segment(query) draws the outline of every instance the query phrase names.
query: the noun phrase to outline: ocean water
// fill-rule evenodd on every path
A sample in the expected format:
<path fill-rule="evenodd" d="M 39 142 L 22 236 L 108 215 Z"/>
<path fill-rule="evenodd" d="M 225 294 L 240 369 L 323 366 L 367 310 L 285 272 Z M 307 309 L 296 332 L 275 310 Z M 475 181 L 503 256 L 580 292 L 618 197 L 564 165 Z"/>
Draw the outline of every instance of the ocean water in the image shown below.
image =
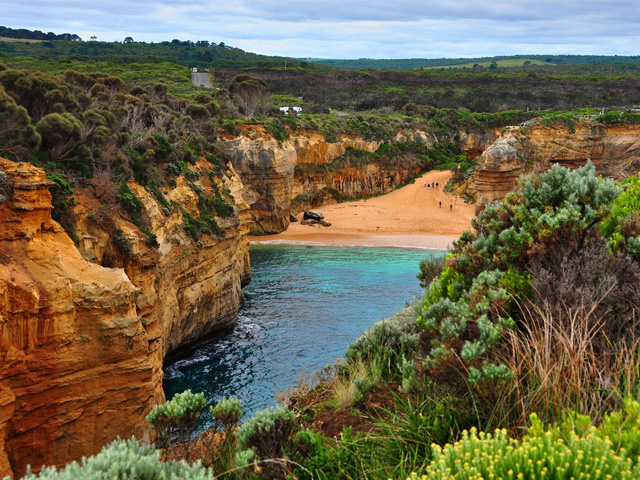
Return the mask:
<path fill-rule="evenodd" d="M 217 335 L 210 343 L 194 351 L 191 355 L 165 367 L 164 389 L 168 399 L 187 388 L 206 393 L 210 405 L 223 396 L 233 396 L 242 399 L 245 414 L 276 404 L 274 394 L 276 390 L 294 385 L 301 372 L 315 372 L 343 356 L 348 346 L 376 322 L 392 315 L 421 293 L 417 277 L 419 261 L 431 254 L 443 256 L 444 251 L 406 248 L 340 247 L 295 245 L 253 245 L 250 252 L 253 276 L 250 285 L 245 288 L 246 302 L 234 327 Z M 211 420 L 205 415 L 205 424 Z"/>

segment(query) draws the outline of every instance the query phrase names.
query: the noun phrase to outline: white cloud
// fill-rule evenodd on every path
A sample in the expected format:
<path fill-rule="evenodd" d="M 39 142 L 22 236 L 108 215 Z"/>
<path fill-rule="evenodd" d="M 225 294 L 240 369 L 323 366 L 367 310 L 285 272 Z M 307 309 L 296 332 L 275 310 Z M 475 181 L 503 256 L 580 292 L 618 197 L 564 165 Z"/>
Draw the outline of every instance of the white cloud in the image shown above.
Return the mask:
<path fill-rule="evenodd" d="M 102 41 L 120 40 L 129 35 L 140 41 L 158 41 L 175 39 L 222 42 L 258 53 L 304 57 L 357 58 L 362 57 L 383 58 L 483 56 L 519 53 L 558 53 L 634 55 L 640 53 L 640 3 L 636 0 L 612 0 L 607 2 L 591 0 L 517 0 L 489 2 L 485 0 L 398 0 L 347 1 L 343 0 L 238 0 L 225 2 L 206 0 L 155 0 L 92 2 L 73 0 L 35 0 L 19 3 L 0 0 L 1 23 L 9 27 L 37 29 L 47 31 L 76 33 L 86 39 L 95 34 Z"/>

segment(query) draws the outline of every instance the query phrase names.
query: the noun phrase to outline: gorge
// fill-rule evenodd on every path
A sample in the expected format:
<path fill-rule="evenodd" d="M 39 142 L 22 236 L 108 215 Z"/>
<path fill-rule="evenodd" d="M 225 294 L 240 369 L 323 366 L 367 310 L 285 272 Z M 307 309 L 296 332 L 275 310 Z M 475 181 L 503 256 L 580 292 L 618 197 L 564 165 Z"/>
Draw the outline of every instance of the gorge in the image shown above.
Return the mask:
<path fill-rule="evenodd" d="M 248 233 L 277 233 L 287 228 L 290 214 L 307 206 L 319 193 L 331 191 L 350 199 L 382 194 L 402 185 L 421 171 L 422 166 L 409 154 L 403 168 L 390 171 L 373 162 L 325 168 L 350 148 L 374 153 L 383 143 L 346 132 L 330 143 L 321 132 L 296 130 L 281 142 L 258 125 L 247 125 L 239 135 L 221 134 L 220 144 L 231 160 L 219 168 L 201 157 L 176 177 L 174 186 L 161 189 L 168 208 L 154 194 L 134 180 L 127 182 L 131 192 L 140 200 L 150 234 L 154 235 L 157 246 L 126 216 L 111 224 L 101 217 L 100 200 L 90 188 L 76 189 L 73 210 L 73 239 L 51 217 L 50 181 L 42 170 L 25 163 L 0 160 L 0 172 L 4 172 L 0 224 L 0 474 L 22 475 L 27 465 L 61 465 L 85 455 L 91 455 L 117 435 L 149 438 L 144 415 L 164 398 L 162 366 L 166 356 L 234 323 L 244 298 L 242 287 L 250 281 Z M 479 132 L 454 131 L 441 136 L 419 130 L 397 132 L 394 142 L 416 141 L 431 146 L 454 139 L 461 150 L 477 160 L 477 167 L 459 184 L 457 192 L 476 198 L 479 208 L 511 191 L 519 174 L 548 168 L 552 162 L 576 167 L 591 159 L 601 174 L 617 177 L 638 170 L 640 130 L 636 125 L 577 124 L 573 133 L 565 126 L 534 125 L 523 130 L 517 127 Z M 220 233 L 192 236 L 184 226 L 203 215 L 202 196 L 224 198 L 233 208 L 231 215 L 215 215 Z M 320 203 L 337 201 L 330 195 Z"/>

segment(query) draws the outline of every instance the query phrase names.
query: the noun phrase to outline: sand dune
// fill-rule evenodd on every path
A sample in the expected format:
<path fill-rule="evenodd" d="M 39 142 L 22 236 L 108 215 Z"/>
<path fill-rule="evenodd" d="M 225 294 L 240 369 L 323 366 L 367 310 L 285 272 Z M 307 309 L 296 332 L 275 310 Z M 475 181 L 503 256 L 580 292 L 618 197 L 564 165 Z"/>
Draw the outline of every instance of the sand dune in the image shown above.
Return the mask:
<path fill-rule="evenodd" d="M 443 187 L 451 176 L 451 172 L 432 171 L 425 174 L 413 183 L 380 197 L 326 206 L 316 209 L 324 214 L 326 220 L 332 223 L 332 227 L 316 227 L 292 223 L 286 231 L 281 234 L 250 238 L 254 241 L 262 242 L 266 241 L 299 242 L 339 245 L 419 246 L 420 247 L 445 248 L 465 230 L 470 229 L 470 221 L 474 214 L 474 206 L 466 203 L 459 197 L 445 193 Z M 439 182 L 439 188 L 425 188 L 424 183 Z M 302 213 L 297 218 L 302 219 Z"/>

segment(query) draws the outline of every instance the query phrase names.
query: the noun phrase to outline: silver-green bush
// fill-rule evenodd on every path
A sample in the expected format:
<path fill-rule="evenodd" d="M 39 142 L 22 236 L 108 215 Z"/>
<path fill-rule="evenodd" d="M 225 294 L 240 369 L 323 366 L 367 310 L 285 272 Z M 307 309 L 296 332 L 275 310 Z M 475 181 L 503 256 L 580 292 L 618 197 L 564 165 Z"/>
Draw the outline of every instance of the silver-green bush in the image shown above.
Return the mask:
<path fill-rule="evenodd" d="M 118 439 L 105 447 L 95 456 L 82 459 L 80 463 L 74 462 L 59 470 L 54 467 L 46 467 L 38 474 L 34 474 L 29 470 L 22 480 L 158 480 L 213 480 L 213 473 L 201 465 L 199 461 L 191 465 L 184 461 L 160 462 L 160 452 L 149 445 L 138 442 L 134 437 L 127 441 Z M 8 476 L 3 480 L 9 480 Z"/>

